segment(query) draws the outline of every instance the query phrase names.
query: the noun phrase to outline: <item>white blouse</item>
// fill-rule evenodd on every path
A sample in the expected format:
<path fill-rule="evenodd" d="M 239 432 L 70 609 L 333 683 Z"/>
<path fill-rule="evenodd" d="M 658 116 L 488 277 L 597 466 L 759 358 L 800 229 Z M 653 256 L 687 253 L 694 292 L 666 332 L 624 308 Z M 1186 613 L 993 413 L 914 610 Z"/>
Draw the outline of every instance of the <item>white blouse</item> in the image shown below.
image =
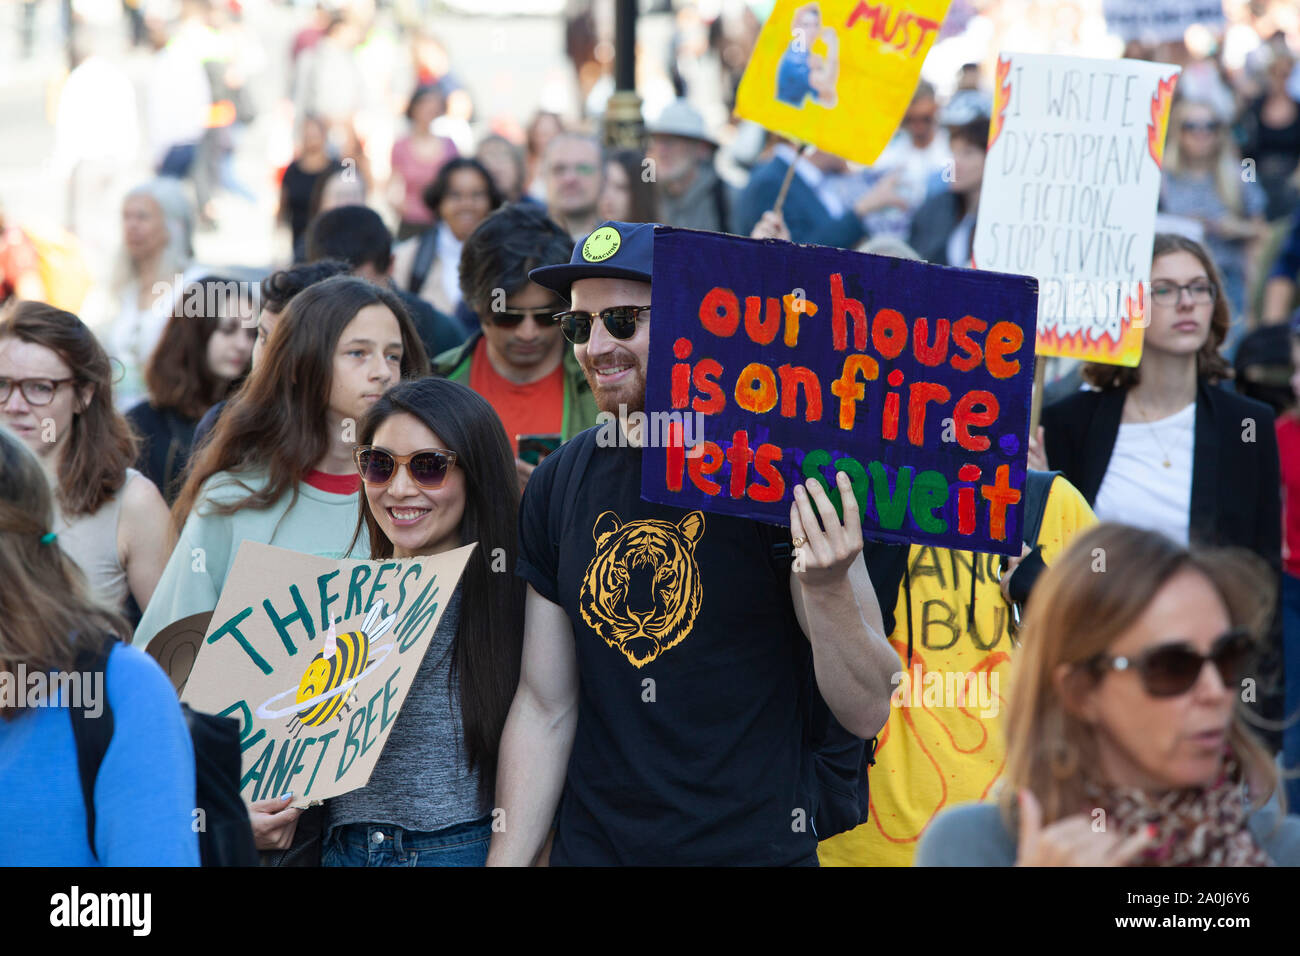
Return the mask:
<path fill-rule="evenodd" d="M 1169 417 L 1157 421 L 1121 424 L 1107 470 L 1097 495 L 1094 510 L 1100 520 L 1118 522 L 1159 532 L 1185 546 L 1189 541 L 1189 530 L 1196 406 L 1194 402 Z"/>

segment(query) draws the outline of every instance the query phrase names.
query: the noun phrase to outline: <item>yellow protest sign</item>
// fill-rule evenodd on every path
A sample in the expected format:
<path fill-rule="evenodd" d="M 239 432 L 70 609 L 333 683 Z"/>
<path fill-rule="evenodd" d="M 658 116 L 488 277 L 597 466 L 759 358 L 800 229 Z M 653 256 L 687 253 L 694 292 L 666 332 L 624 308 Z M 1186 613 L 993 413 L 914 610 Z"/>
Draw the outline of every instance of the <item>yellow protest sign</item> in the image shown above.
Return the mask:
<path fill-rule="evenodd" d="M 893 3 L 858 0 L 778 0 L 762 31 L 738 90 L 736 114 L 789 137 L 862 164 L 873 163 L 892 137 L 912 97 L 925 56 L 935 40 L 950 0 L 903 0 Z"/>

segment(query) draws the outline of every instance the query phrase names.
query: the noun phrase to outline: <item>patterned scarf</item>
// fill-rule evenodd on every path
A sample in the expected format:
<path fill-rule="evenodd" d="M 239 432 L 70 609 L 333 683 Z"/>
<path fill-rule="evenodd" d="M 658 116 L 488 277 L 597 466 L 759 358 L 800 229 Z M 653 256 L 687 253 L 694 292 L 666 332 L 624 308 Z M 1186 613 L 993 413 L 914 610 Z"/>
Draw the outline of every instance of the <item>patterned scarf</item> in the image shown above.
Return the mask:
<path fill-rule="evenodd" d="M 1139 866 L 1271 866 L 1271 861 L 1255 841 L 1246 823 L 1248 800 L 1241 767 L 1230 750 L 1225 757 L 1219 777 L 1210 787 L 1194 787 L 1153 794 L 1131 787 L 1102 786 L 1090 781 L 1083 787 L 1090 805 L 1106 809 L 1108 826 L 1118 827 L 1118 831 L 1124 838 L 1153 823 L 1157 830 L 1155 839 L 1133 864 Z"/>

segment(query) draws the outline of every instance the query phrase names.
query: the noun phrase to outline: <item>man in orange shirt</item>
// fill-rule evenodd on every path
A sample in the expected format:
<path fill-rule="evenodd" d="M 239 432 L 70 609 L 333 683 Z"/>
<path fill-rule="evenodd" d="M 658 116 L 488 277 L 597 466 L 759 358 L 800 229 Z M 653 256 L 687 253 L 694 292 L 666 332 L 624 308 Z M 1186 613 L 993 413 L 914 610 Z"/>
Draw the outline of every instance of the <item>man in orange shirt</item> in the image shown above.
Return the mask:
<path fill-rule="evenodd" d="M 552 316 L 568 307 L 554 293 L 528 280 L 529 269 L 568 262 L 573 241 L 560 227 L 535 208 L 525 205 L 510 205 L 489 216 L 467 239 L 462 250 L 460 273 L 462 296 L 481 319 L 481 330 L 460 346 L 435 357 L 434 372 L 471 387 L 490 403 L 502 421 L 509 444 L 515 449 L 521 489 L 537 463 L 520 456 L 519 436 L 559 436 L 562 441 L 596 424 L 596 407 L 588 383 Z"/>

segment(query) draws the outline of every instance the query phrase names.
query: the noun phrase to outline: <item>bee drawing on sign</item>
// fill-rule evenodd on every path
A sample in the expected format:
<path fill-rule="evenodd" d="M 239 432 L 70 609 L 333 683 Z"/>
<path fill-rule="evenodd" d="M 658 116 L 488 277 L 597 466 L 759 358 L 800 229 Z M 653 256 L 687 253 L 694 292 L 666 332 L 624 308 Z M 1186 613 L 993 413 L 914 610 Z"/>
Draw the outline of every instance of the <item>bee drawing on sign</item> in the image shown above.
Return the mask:
<path fill-rule="evenodd" d="M 392 629 L 397 617 L 395 613 L 383 617 L 384 603 L 378 602 L 368 610 L 360 629 L 336 636 L 333 623 L 321 649 L 306 666 L 297 687 L 280 692 L 263 703 L 256 711 L 258 718 L 273 719 L 290 716 L 287 727 L 290 736 L 296 737 L 304 727 L 320 727 L 332 719 L 342 720 L 343 714 L 351 709 L 352 688 L 380 665 L 393 650 L 392 641 L 381 645 L 376 643 Z M 275 707 L 291 694 L 294 703 L 281 709 Z"/>

